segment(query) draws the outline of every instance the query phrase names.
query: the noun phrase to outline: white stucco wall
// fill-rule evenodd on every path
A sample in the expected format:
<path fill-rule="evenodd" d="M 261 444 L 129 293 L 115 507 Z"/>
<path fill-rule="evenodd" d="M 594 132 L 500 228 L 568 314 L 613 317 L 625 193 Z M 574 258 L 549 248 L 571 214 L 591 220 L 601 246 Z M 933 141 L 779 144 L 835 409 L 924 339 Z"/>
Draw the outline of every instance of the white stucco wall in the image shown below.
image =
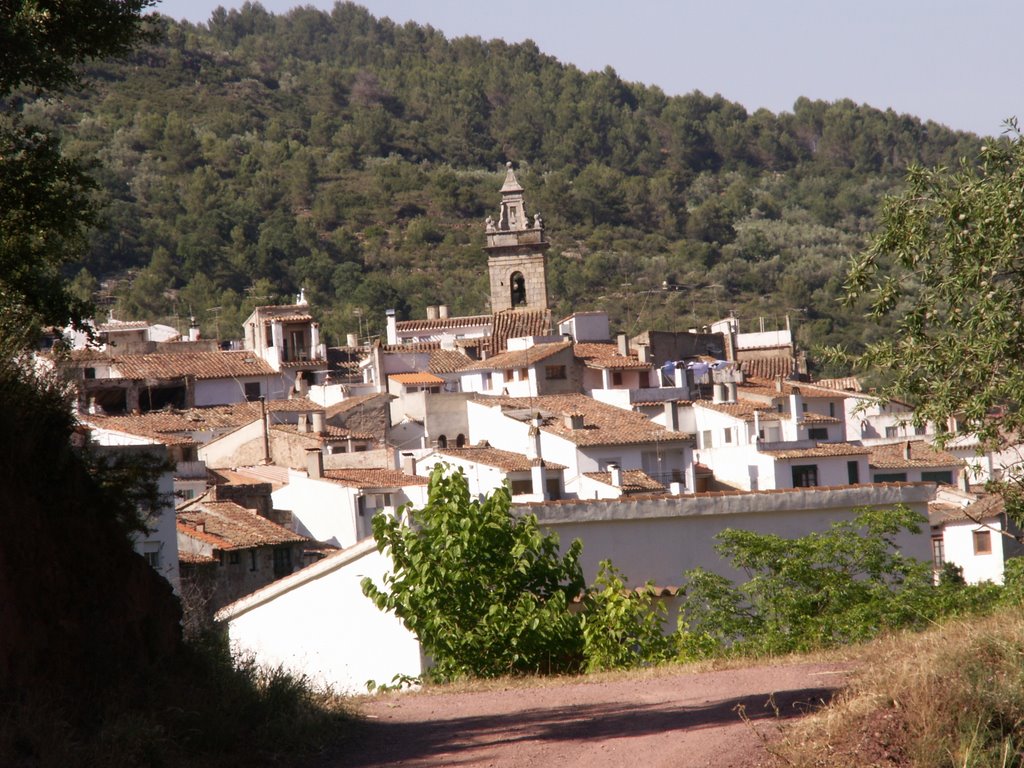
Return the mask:
<path fill-rule="evenodd" d="M 283 399 L 287 398 L 289 386 L 284 376 L 271 377 L 267 376 L 233 379 L 221 379 L 199 380 L 195 382 L 195 403 L 197 407 L 238 403 L 246 400 L 244 388 L 245 383 L 259 382 L 260 386 L 260 393 L 268 399 Z"/>
<path fill-rule="evenodd" d="M 767 493 L 681 496 L 655 500 L 599 502 L 524 506 L 516 509 L 536 514 L 543 527 L 558 534 L 563 548 L 576 537 L 584 542 L 581 564 L 588 582 L 595 578 L 600 560 L 609 559 L 627 576 L 632 586 L 651 580 L 660 586 L 679 585 L 683 571 L 699 566 L 732 579 L 747 578 L 721 559 L 714 548 L 714 536 L 726 527 L 775 534 L 789 539 L 826 529 L 834 522 L 853 518 L 853 508 L 863 505 L 883 506 L 902 502 L 923 515 L 934 490 L 931 485 L 867 486 L 850 488 L 803 490 Z M 930 528 L 925 523 L 919 534 L 904 534 L 896 538 L 902 552 L 926 562 L 931 558 Z"/>
<path fill-rule="evenodd" d="M 327 480 L 310 479 L 304 472 L 289 470 L 289 483 L 271 493 L 274 509 L 286 510 L 292 512 L 296 531 L 315 540 L 334 544 L 341 547 L 350 547 L 358 541 L 355 501 L 355 489 Z"/>
<path fill-rule="evenodd" d="M 306 675 L 314 684 L 330 688 L 341 694 L 365 693 L 367 680 L 389 684 L 396 674 L 418 676 L 425 669 L 419 643 L 394 615 L 380 611 L 362 592 L 360 582 L 366 576 L 381 586 L 383 575 L 391 568 L 390 559 L 379 553 L 371 540 L 334 555 L 280 580 L 222 610 L 217 617 L 226 622 L 233 652 L 246 656 L 251 655 L 260 664 L 271 668 L 279 666 L 296 673 Z"/>
<path fill-rule="evenodd" d="M 954 563 L 962 568 L 965 581 L 971 584 L 987 581 L 1002 584 L 1004 568 L 1004 537 L 1001 533 L 1002 527 L 1000 518 L 986 519 L 987 527 L 969 520 L 945 523 L 943 530 L 943 538 L 945 561 Z M 974 531 L 988 530 L 991 552 L 987 554 L 974 554 Z"/>

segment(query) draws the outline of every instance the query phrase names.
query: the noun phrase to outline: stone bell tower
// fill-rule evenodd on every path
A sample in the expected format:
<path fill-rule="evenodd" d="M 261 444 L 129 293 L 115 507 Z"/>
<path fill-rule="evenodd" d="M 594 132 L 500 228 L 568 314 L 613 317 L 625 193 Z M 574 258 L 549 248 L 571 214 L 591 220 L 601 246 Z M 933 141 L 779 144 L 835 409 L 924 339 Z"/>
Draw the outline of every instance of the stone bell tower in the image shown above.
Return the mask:
<path fill-rule="evenodd" d="M 521 187 L 509 161 L 505 180 L 501 190 L 502 197 L 499 217 L 497 223 L 489 216 L 486 220 L 486 231 L 491 304 L 491 311 L 495 313 L 509 309 L 522 308 L 545 311 L 548 307 L 546 285 L 546 251 L 550 245 L 545 238 L 542 219 L 538 213 L 534 215 L 532 223 L 528 220 Z"/>

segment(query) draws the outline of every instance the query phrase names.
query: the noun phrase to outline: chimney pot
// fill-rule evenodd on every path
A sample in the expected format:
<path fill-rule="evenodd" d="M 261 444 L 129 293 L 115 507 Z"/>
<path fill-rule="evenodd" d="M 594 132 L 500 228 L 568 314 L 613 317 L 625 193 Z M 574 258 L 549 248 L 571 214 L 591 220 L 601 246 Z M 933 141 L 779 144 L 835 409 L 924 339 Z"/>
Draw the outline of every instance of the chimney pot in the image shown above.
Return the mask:
<path fill-rule="evenodd" d="M 608 464 L 608 470 L 610 474 L 610 481 L 613 486 L 617 488 L 622 488 L 622 472 L 620 467 L 617 463 Z"/>
<path fill-rule="evenodd" d="M 449 309 L 447 305 L 438 305 L 438 315 L 439 319 L 449 319 Z"/>
<path fill-rule="evenodd" d="M 312 430 L 314 433 L 322 435 L 326 432 L 325 425 L 325 413 L 322 411 L 314 411 L 312 414 Z"/>
<path fill-rule="evenodd" d="M 310 448 L 306 449 L 307 473 L 310 479 L 319 479 L 323 477 L 324 468 L 323 465 L 323 456 L 319 448 Z"/>

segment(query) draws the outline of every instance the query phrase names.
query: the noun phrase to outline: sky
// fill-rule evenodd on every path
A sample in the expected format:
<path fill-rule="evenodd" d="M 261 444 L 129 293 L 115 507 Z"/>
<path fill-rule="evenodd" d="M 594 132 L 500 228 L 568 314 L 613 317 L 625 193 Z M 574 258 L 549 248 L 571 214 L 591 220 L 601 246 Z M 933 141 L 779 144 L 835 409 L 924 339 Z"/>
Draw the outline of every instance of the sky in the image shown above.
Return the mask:
<path fill-rule="evenodd" d="M 797 97 L 834 101 L 845 98 L 987 136 L 1001 135 L 1005 118 L 1019 116 L 1024 123 L 1024 93 L 1021 89 L 1020 30 L 1024 28 L 1024 2 L 1017 0 L 644 0 L 519 0 L 509 3 L 474 0 L 365 0 L 361 2 L 375 17 L 429 25 L 451 38 L 468 35 L 486 39 L 501 38 L 511 43 L 532 39 L 542 51 L 587 72 L 611 66 L 625 80 L 658 86 L 670 96 L 697 90 L 743 104 L 751 112 L 764 107 L 775 113 L 790 111 Z M 174 18 L 203 24 L 215 7 L 239 8 L 244 0 L 161 0 L 154 10 Z M 299 3 L 294 0 L 262 0 L 261 4 L 271 13 L 284 13 Z M 315 0 L 307 4 L 329 11 L 334 0 Z"/>

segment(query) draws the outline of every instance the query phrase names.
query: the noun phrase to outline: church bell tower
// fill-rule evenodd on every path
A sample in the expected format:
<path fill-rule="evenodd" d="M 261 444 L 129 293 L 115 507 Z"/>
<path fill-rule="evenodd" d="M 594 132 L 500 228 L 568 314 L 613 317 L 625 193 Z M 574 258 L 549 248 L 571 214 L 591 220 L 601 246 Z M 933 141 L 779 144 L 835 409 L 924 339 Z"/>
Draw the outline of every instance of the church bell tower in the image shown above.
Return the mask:
<path fill-rule="evenodd" d="M 546 251 L 550 245 L 545 238 L 542 219 L 539 214 L 535 214 L 531 223 L 528 219 L 524 203 L 523 191 L 512 168 L 512 163 L 508 161 L 505 180 L 501 190 L 502 199 L 497 223 L 489 215 L 485 221 L 490 285 L 491 311 L 495 313 L 510 309 L 522 308 L 534 310 L 548 310 L 546 283 Z"/>

